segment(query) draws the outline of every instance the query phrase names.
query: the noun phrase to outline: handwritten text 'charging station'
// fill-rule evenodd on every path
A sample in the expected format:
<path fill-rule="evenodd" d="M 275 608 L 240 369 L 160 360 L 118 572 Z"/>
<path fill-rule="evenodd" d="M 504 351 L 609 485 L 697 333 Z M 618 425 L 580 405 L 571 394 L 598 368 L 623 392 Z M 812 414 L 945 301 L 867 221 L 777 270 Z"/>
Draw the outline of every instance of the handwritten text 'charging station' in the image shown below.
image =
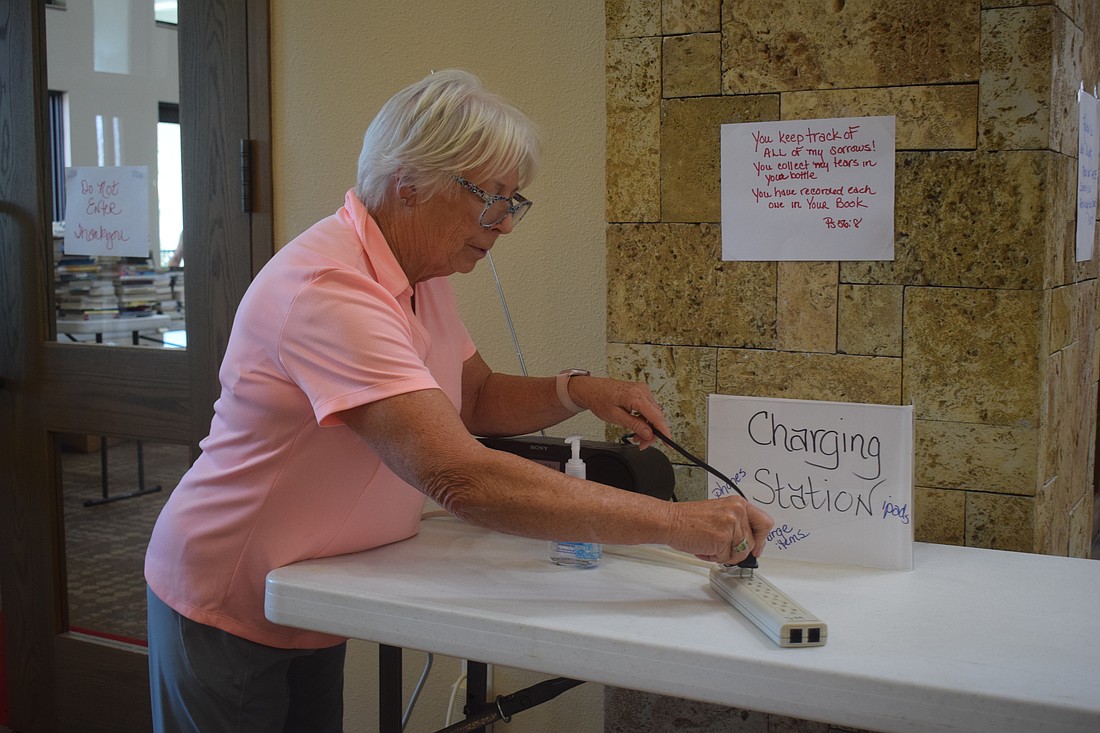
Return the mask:
<path fill-rule="evenodd" d="M 748 500 L 768 512 L 776 522 L 768 537 L 768 547 L 784 556 L 887 567 L 906 567 L 911 561 L 912 525 L 912 411 L 906 407 L 711 395 L 708 405 L 709 425 L 708 455 L 720 470 L 726 469 Z M 715 480 L 708 493 L 713 499 L 734 493 L 730 487 Z"/>

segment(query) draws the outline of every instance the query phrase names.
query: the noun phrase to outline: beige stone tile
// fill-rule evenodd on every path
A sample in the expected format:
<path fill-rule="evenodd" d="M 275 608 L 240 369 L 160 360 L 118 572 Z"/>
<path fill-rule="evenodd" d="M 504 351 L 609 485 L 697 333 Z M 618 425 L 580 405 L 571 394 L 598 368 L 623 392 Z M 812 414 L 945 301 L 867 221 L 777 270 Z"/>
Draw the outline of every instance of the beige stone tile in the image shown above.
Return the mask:
<path fill-rule="evenodd" d="M 664 411 L 671 431 L 670 438 L 699 457 L 705 456 L 707 421 L 707 396 L 715 391 L 717 349 L 710 347 L 665 346 L 629 343 L 625 344 L 609 343 L 608 348 L 608 375 L 613 378 L 644 382 L 648 385 Z M 662 445 L 660 447 L 675 464 L 687 462 L 678 453 Z"/>
<path fill-rule="evenodd" d="M 1092 516 L 1095 497 L 1090 491 L 1080 502 L 1071 509 L 1069 517 L 1068 557 L 1090 558 L 1092 539 Z"/>
<path fill-rule="evenodd" d="M 1089 368 L 1084 355 L 1093 353 L 1091 349 L 1080 343 L 1074 343 L 1049 357 L 1043 409 L 1041 468 L 1045 479 L 1054 487 L 1049 498 L 1052 513 L 1057 517 L 1065 515 L 1083 498 L 1092 493 L 1093 481 L 1092 463 L 1095 453 L 1096 385 L 1085 381 L 1082 376 Z"/>
<path fill-rule="evenodd" d="M 775 338 L 775 263 L 722 262 L 719 227 L 707 224 L 632 224 L 607 226 L 608 340 L 614 342 L 724 346 L 773 347 Z"/>
<path fill-rule="evenodd" d="M 722 3 L 723 90 L 730 94 L 816 89 L 895 86 L 972 82 L 979 77 L 980 0 L 928 0 L 917 3 L 906 0 L 880 0 L 876 2 L 804 2 L 788 3 L 754 2 Z"/>
<path fill-rule="evenodd" d="M 1068 479 L 1076 486 L 1083 477 L 1075 475 L 1088 456 L 1083 451 L 1088 438 L 1087 425 L 1082 425 L 1082 418 L 1096 411 L 1095 403 L 1090 404 L 1091 390 L 1087 388 L 1081 377 L 1085 366 L 1083 351 L 1079 342 L 1073 342 L 1060 351 L 1060 368 L 1050 374 L 1053 398 L 1052 406 L 1057 414 L 1052 423 L 1056 428 L 1056 439 L 1061 448 L 1058 472 L 1059 477 Z M 1064 504 L 1062 508 L 1068 508 L 1068 504 Z M 1082 434 L 1083 426 L 1087 431 Z"/>
<path fill-rule="evenodd" d="M 717 32 L 721 30 L 721 0 L 662 0 L 662 25 L 663 33 L 667 35 L 688 33 Z"/>
<path fill-rule="evenodd" d="M 1075 156 L 1077 144 L 1076 92 L 1082 79 L 1080 63 L 1084 41 L 1081 31 L 1051 4 L 1025 7 L 991 8 L 982 13 L 981 44 L 982 69 L 980 80 L 979 123 L 979 146 L 988 149 L 1025 149 L 1048 148 Z"/>
<path fill-rule="evenodd" d="M 1064 358 L 1063 352 L 1059 351 L 1040 361 L 1041 375 L 1040 414 L 1041 418 L 1039 462 L 1039 475 L 1044 486 L 1057 478 L 1064 454 L 1061 438 L 1063 430 L 1064 416 L 1060 410 L 1061 399 L 1060 392 L 1064 380 L 1062 375 Z"/>
<path fill-rule="evenodd" d="M 1095 261 L 1076 264 L 1076 209 L 1077 163 L 1075 156 L 1055 156 L 1048 160 L 1043 176 L 1047 211 L 1042 235 L 1046 242 L 1044 287 L 1049 288 L 1067 284 L 1090 275 L 1096 266 Z"/>
<path fill-rule="evenodd" d="M 718 393 L 723 394 L 894 405 L 900 404 L 901 360 L 895 358 L 765 351 L 742 349 L 720 349 L 718 353 Z"/>
<path fill-rule="evenodd" d="M 1065 513 L 1057 507 L 1054 497 L 1062 480 L 1056 477 L 1036 495 L 1034 510 L 1034 537 L 1032 551 L 1046 554 L 1065 555 L 1068 547 L 1068 518 Z"/>
<path fill-rule="evenodd" d="M 1100 331 L 1093 331 L 1092 336 L 1091 351 L 1092 355 L 1088 367 L 1092 371 L 1088 382 L 1094 385 L 1097 383 L 1097 377 L 1100 376 Z"/>
<path fill-rule="evenodd" d="M 1081 378 L 1083 384 L 1094 384 L 1097 380 L 1098 374 L 1094 357 L 1097 323 L 1095 316 L 1094 304 L 1098 296 L 1098 282 L 1095 278 L 1078 283 L 1076 290 L 1075 311 L 1077 315 L 1077 321 L 1074 332 L 1076 340 L 1080 342 L 1083 353 L 1083 369 Z"/>
<path fill-rule="evenodd" d="M 839 353 L 878 356 L 902 356 L 902 335 L 903 287 L 893 285 L 856 285 L 840 284 L 838 293 L 837 349 Z"/>
<path fill-rule="evenodd" d="M 1015 551 L 1030 552 L 1035 550 L 1035 499 L 1031 498 L 973 492 L 966 492 L 966 546 Z"/>
<path fill-rule="evenodd" d="M 965 514 L 966 494 L 962 491 L 914 486 L 914 537 L 916 541 L 953 545 L 963 545 L 965 541 Z"/>
<path fill-rule="evenodd" d="M 606 33 L 608 39 L 632 38 L 661 35 L 661 0 L 605 0 Z"/>
<path fill-rule="evenodd" d="M 1100 84 L 1100 43 L 1085 43 L 1082 53 L 1082 79 L 1096 80 Z M 1088 29 L 1100 29 L 1100 3 L 1083 0 L 1077 0 L 1079 8 L 1076 14 L 1069 16 L 1078 19 L 1074 21 L 1078 27 Z"/>
<path fill-rule="evenodd" d="M 1034 496 L 1039 486 L 1038 468 L 1039 430 L 1034 428 L 935 421 L 917 419 L 915 423 L 914 450 L 915 481 L 917 485 L 934 488 L 959 489 Z"/>
<path fill-rule="evenodd" d="M 1097 39 L 1093 38 L 1091 43 L 1086 43 L 1084 32 L 1069 18 L 1063 13 L 1058 13 L 1053 17 L 1052 30 L 1055 55 L 1051 86 L 1051 103 L 1052 115 L 1049 148 L 1076 157 L 1078 146 L 1079 119 L 1077 94 L 1082 80 L 1087 78 L 1096 83 L 1096 77 L 1084 77 L 1082 70 L 1083 49 L 1087 46 L 1097 46 Z M 1100 26 L 1093 26 L 1096 32 L 1100 32 Z"/>
<path fill-rule="evenodd" d="M 898 153 L 896 173 L 895 254 L 894 261 L 841 263 L 841 282 L 992 288 L 1038 288 L 1043 286 L 1047 225 L 1052 196 L 1045 186 L 1053 174 L 1050 164 L 1056 155 L 1048 152 L 1016 152 L 1008 153 Z"/>
<path fill-rule="evenodd" d="M 687 35 L 666 36 L 663 40 L 662 47 L 663 94 L 664 98 L 704 96 L 720 94 L 721 63 L 720 54 L 720 33 L 698 33 Z"/>
<path fill-rule="evenodd" d="M 1093 448 L 1093 425 L 1096 419 L 1097 407 L 1091 384 L 1086 383 L 1082 377 L 1086 369 L 1085 351 L 1081 342 L 1076 342 L 1062 350 L 1063 360 L 1058 382 L 1053 389 L 1056 399 L 1055 406 L 1059 414 L 1055 420 L 1057 441 L 1060 447 L 1058 473 L 1060 490 L 1057 494 L 1057 507 L 1066 513 L 1086 494 L 1092 491 L 1093 477 L 1088 468 L 1089 458 Z"/>
<path fill-rule="evenodd" d="M 660 96 L 661 92 L 660 63 L 660 39 L 631 39 L 608 42 L 606 54 L 607 117 L 606 164 L 607 188 L 607 216 L 609 221 L 655 221 L 660 219 L 660 146 L 661 124 Z"/>
<path fill-rule="evenodd" d="M 775 95 L 749 95 L 734 97 L 709 97 L 667 100 L 663 103 L 663 121 L 661 127 L 661 170 L 662 220 L 668 222 L 719 222 L 721 218 L 720 185 L 720 128 L 722 124 L 775 120 L 779 112 L 779 97 Z"/>
<path fill-rule="evenodd" d="M 1045 353 L 1052 353 L 1063 348 L 1076 339 L 1074 330 L 1077 323 L 1074 310 L 1078 307 L 1076 296 L 1076 289 L 1072 286 L 1061 286 L 1045 292 L 1049 299 L 1048 331 L 1049 335 Z"/>
<path fill-rule="evenodd" d="M 983 290 L 958 288 L 907 288 L 905 298 L 905 332 L 903 350 L 905 357 L 904 400 L 914 405 L 917 419 L 1038 428 L 1040 389 L 1039 351 L 1041 294 L 1036 291 Z"/>
<path fill-rule="evenodd" d="M 837 262 L 779 262 L 778 268 L 776 339 L 776 348 L 785 351 L 835 353 L 837 349 L 838 267 Z"/>
<path fill-rule="evenodd" d="M 783 120 L 894 115 L 896 119 L 896 149 L 901 150 L 916 150 L 973 149 L 976 145 L 978 84 L 959 84 L 955 85 L 913 86 L 784 92 L 781 99 Z"/>

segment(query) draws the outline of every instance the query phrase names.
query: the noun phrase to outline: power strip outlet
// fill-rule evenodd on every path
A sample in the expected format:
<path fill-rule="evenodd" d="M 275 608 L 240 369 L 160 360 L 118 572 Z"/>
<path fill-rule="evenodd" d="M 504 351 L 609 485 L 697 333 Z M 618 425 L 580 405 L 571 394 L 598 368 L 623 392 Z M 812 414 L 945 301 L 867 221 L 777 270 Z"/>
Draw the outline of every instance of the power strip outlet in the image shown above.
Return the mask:
<path fill-rule="evenodd" d="M 710 571 L 711 586 L 729 603 L 751 621 L 775 643 L 782 647 L 808 647 L 825 645 L 827 637 L 827 625 L 793 600 L 755 571 L 747 570 L 734 566 L 716 565 Z"/>

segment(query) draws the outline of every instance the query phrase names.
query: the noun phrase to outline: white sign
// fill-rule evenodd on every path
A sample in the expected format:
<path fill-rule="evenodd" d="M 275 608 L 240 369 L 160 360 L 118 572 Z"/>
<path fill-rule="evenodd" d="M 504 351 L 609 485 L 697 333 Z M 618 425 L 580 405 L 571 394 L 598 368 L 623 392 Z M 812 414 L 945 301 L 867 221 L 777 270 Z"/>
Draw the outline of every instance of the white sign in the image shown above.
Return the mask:
<path fill-rule="evenodd" d="M 767 512 L 776 521 L 764 552 L 775 557 L 901 570 L 913 568 L 913 407 L 712 395 L 708 399 L 708 458 L 711 464 L 734 481 L 748 500 Z M 736 493 L 716 478 L 708 487 L 709 498 Z"/>
<path fill-rule="evenodd" d="M 1078 91 L 1079 113 L 1078 174 L 1076 244 L 1076 261 L 1086 261 L 1093 258 L 1098 192 L 1098 139 L 1097 98 L 1082 89 Z"/>
<path fill-rule="evenodd" d="M 146 166 L 119 166 L 115 167 L 76 167 L 66 169 L 66 217 L 64 254 L 141 257 L 150 257 L 148 170 Z"/>
<path fill-rule="evenodd" d="M 779 260 L 893 260 L 894 254 L 895 120 L 894 116 L 731 124 L 721 125 L 721 182 L 722 256 L 724 260 L 774 261 Z"/>

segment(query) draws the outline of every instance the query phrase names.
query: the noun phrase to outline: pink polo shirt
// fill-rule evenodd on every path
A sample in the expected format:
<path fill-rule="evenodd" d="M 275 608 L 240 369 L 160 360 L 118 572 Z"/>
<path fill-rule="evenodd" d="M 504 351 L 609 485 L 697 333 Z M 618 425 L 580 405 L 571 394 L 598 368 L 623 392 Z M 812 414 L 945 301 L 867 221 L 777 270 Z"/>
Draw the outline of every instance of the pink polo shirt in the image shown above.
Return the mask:
<path fill-rule="evenodd" d="M 145 578 L 159 598 L 186 617 L 266 645 L 285 648 L 320 648 L 341 642 L 341 638 L 271 624 L 264 616 L 264 584 L 268 571 L 296 561 L 364 550 L 415 535 L 425 496 L 394 475 L 355 433 L 333 416 L 342 410 L 416 390 L 441 389 L 459 410 L 462 365 L 476 350 L 459 316 L 451 286 L 445 277 L 417 284 L 414 316 L 410 296 L 414 293 L 382 235 L 360 201 L 349 190 L 344 206 L 282 248 L 255 278 L 239 306 L 220 373 L 221 392 L 202 454 L 173 492 L 153 530 L 145 562 Z"/>

